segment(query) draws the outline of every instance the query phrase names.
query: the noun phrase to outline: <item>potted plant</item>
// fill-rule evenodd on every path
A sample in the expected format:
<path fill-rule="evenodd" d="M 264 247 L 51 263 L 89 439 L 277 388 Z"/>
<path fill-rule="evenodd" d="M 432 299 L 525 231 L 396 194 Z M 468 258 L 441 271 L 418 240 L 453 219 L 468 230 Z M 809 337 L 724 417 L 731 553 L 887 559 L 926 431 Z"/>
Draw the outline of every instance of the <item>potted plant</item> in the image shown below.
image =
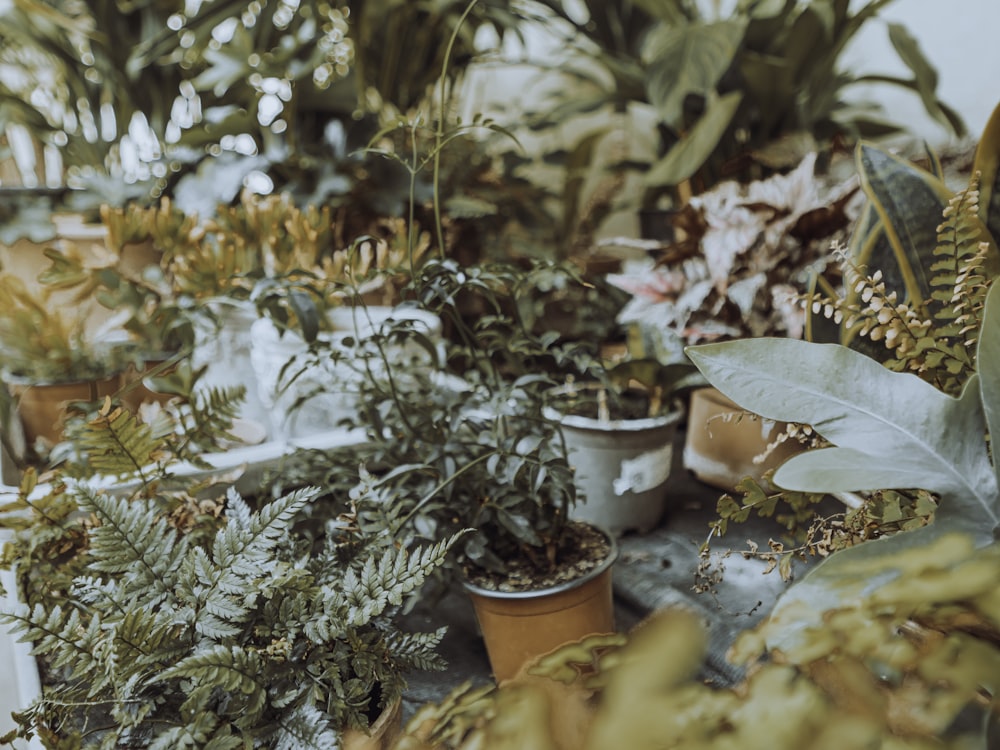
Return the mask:
<path fill-rule="evenodd" d="M 610 283 L 634 295 L 618 315 L 618 321 L 629 329 L 630 349 L 638 356 L 652 356 L 664 362 L 684 362 L 684 345 L 731 338 L 772 335 L 802 338 L 807 318 L 796 298 L 810 290 L 815 274 L 831 263 L 830 243 L 845 232 L 854 208 L 851 199 L 857 191 L 851 179 L 829 187 L 815 177 L 816 154 L 811 154 L 791 172 L 742 185 L 730 180 L 692 198 L 684 211 L 684 239 L 663 244 L 655 258 L 627 265 L 623 273 L 608 276 Z M 714 390 L 692 390 L 683 454 L 684 466 L 702 481 L 731 490 L 745 475 L 759 479 L 796 444 L 788 440 L 776 448 L 772 444 L 786 432 L 786 425 L 765 421 L 736 407 Z"/>
<path fill-rule="evenodd" d="M 131 414 L 117 410 L 91 422 L 82 440 L 107 475 L 122 472 L 139 478 L 131 490 L 110 491 L 58 477 L 43 487 L 28 473 L 16 497 L 5 506 L 4 526 L 12 531 L 3 559 L 13 568 L 22 605 L 6 611 L 2 620 L 23 638 L 31 641 L 42 671 L 41 694 L 17 713 L 20 735 L 76 747 L 116 745 L 151 747 L 176 746 L 198 738 L 224 746 L 244 743 L 301 748 L 339 746 L 349 729 L 366 730 L 383 711 L 397 711 L 406 668 L 440 666 L 433 650 L 442 633 L 403 633 L 393 623 L 393 613 L 442 561 L 452 540 L 408 550 L 396 547 L 391 527 L 369 537 L 350 525 L 300 531 L 301 513 L 317 494 L 307 488 L 252 507 L 234 491 L 206 482 L 171 484 L 157 457 L 177 438 L 162 440 Z M 355 494 L 364 503 L 365 489 Z"/>
<path fill-rule="evenodd" d="M 999 267 L 995 246 L 997 218 L 992 202 L 998 157 L 996 135 L 1000 118 L 992 116 L 977 147 L 968 188 L 955 194 L 944 183 L 944 165 L 930 152 L 924 168 L 863 142 L 856 150 L 857 167 L 868 202 L 847 245 L 841 247 L 839 268 L 817 279 L 814 292 L 806 296 L 808 336 L 814 341 L 838 343 L 868 355 L 892 371 L 914 373 L 950 397 L 960 397 L 968 387 L 977 368 L 976 353 L 986 296 Z M 779 516 L 797 538 L 794 546 L 760 553 L 786 575 L 795 556 L 824 555 L 862 540 L 924 526 L 935 514 L 937 495 L 922 487 L 882 487 L 859 493 L 818 488 L 814 491 L 764 485 L 749 478 L 738 486 L 736 496 L 721 497 L 713 533 L 724 533 L 729 522 L 745 520 L 751 512 Z M 844 503 L 844 511 L 828 517 L 818 511 L 819 504 L 831 494 Z M 812 447 L 829 447 L 829 442 L 808 426 Z"/>
<path fill-rule="evenodd" d="M 1000 564 L 999 547 L 977 548 L 959 533 L 921 548 L 845 560 L 839 552 L 789 589 L 772 616 L 742 635 L 730 653 L 730 661 L 746 666 L 746 676 L 733 686 L 716 686 L 700 672 L 709 639 L 697 614 L 679 607 L 654 613 L 627 635 L 594 636 L 569 644 L 535 661 L 513 680 L 499 686 L 460 686 L 439 703 L 418 708 L 396 746 L 398 750 L 468 750 L 475 748 L 549 747 L 561 750 L 627 747 L 639 750 L 668 747 L 766 747 L 775 749 L 948 746 L 992 747 L 995 740 L 1000 620 L 990 605 Z M 841 586 L 851 592 L 837 601 L 816 595 Z"/>
<path fill-rule="evenodd" d="M 594 379 L 574 380 L 548 391 L 546 415 L 559 422 L 574 472 L 574 482 L 581 499 L 573 508 L 571 517 L 597 524 L 617 535 L 630 531 L 648 532 L 657 526 L 668 506 L 668 481 L 673 465 L 673 454 L 677 429 L 684 414 L 678 400 L 681 389 L 703 381 L 691 365 L 660 366 L 655 360 L 627 360 L 609 368 L 587 373 Z"/>
<path fill-rule="evenodd" d="M 0 304 L 5 312 L 0 317 L 0 349 L 3 355 L 3 379 L 17 402 L 17 409 L 27 446 L 44 454 L 61 439 L 68 408 L 73 403 L 87 404 L 113 394 L 118 390 L 122 358 L 113 346 L 98 343 L 85 333 L 83 320 L 70 319 L 47 301 L 47 292 L 32 293 L 18 277 L 5 274 L 0 282 Z M 14 455 L 24 458 L 22 450 L 14 450 Z M 4 425 L 5 432 L 9 434 L 12 425 Z"/>
<path fill-rule="evenodd" d="M 583 634 L 613 630 L 610 568 L 616 554 L 613 535 L 568 518 L 577 493 L 556 424 L 542 415 L 543 390 L 555 383 L 539 369 L 543 364 L 573 366 L 567 352 L 530 333 L 511 312 L 519 284 L 529 283 L 526 272 L 502 265 L 461 267 L 451 261 L 431 261 L 422 266 L 407 292 L 421 308 L 441 318 L 444 339 L 436 342 L 403 318 L 360 340 L 350 360 L 358 372 L 358 412 L 351 424 L 365 431 L 365 441 L 356 448 L 325 460 L 356 467 L 360 460 L 396 499 L 392 512 L 405 515 L 414 538 L 442 539 L 463 528 L 473 529 L 456 548 L 449 570 L 473 597 L 495 677 L 500 681 L 512 675 L 526 659 Z M 463 300 L 470 295 L 492 312 L 471 322 L 462 317 Z M 407 357 L 387 357 L 389 350 L 412 353 Z"/>

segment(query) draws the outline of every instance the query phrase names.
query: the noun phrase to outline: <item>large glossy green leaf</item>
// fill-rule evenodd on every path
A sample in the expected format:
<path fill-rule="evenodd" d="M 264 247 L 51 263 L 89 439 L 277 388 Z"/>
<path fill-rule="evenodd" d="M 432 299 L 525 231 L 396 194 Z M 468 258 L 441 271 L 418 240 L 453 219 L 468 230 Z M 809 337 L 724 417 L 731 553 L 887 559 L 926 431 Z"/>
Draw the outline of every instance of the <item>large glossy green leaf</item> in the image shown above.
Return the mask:
<path fill-rule="evenodd" d="M 993 284 L 987 296 L 976 356 L 976 365 L 987 428 L 991 436 L 1000 436 L 1000 286 Z M 1000 485 L 1000 461 L 994 467 L 997 477 Z M 995 453 L 997 444 L 997 437 L 992 440 Z"/>
<path fill-rule="evenodd" d="M 705 112 L 689 133 L 671 148 L 669 152 L 659 161 L 652 165 L 643 182 L 649 186 L 676 185 L 691 177 L 705 162 L 713 152 L 732 121 L 742 100 L 742 93 L 732 92 L 717 99 L 712 100 Z"/>
<path fill-rule="evenodd" d="M 891 372 L 865 355 L 836 344 L 821 344 L 789 339 L 763 338 L 734 341 L 688 348 L 688 355 L 711 383 L 740 406 L 773 420 L 809 424 L 837 448 L 794 457 L 780 468 L 774 478 L 778 486 L 805 491 L 867 490 L 918 487 L 942 494 L 939 514 L 974 518 L 993 526 L 998 522 L 998 484 L 986 449 L 984 416 L 975 377 L 961 398 L 951 398 L 913 374 Z"/>
<path fill-rule="evenodd" d="M 857 150 L 858 169 L 862 187 L 872 202 L 892 251 L 892 257 L 875 252 L 869 260 L 871 269 L 882 269 L 885 276 L 891 276 L 891 269 L 897 269 L 903 286 L 895 290 L 908 299 L 921 302 L 930 297 L 929 269 L 934 261 L 933 252 L 937 245 L 937 228 L 941 221 L 943 211 L 951 196 L 951 192 L 943 182 L 929 173 L 898 157 L 867 143 L 859 143 Z"/>
<path fill-rule="evenodd" d="M 662 120 L 677 132 L 683 130 L 683 103 L 688 94 L 707 96 L 714 91 L 721 76 L 730 68 L 746 27 L 746 20 L 737 19 L 713 23 L 670 26 L 661 24 L 652 31 L 643 48 L 643 59 L 648 63 L 646 85 L 650 102 L 657 110 Z"/>

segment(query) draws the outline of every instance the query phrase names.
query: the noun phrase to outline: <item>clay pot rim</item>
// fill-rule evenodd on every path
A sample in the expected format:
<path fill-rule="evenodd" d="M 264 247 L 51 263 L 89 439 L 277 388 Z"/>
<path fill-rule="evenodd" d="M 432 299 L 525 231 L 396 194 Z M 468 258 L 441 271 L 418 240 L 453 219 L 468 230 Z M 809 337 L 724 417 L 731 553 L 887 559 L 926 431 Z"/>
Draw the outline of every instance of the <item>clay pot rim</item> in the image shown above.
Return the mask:
<path fill-rule="evenodd" d="M 534 599 L 557 594 L 577 588 L 597 578 L 610 568 L 617 561 L 620 551 L 615 536 L 599 525 L 588 523 L 588 525 L 600 531 L 608 541 L 610 549 L 605 559 L 593 568 L 576 578 L 543 588 L 514 591 L 503 591 L 482 587 L 469 581 L 467 577 L 462 576 L 461 584 L 467 592 L 487 598 L 509 600 L 519 600 Z"/>

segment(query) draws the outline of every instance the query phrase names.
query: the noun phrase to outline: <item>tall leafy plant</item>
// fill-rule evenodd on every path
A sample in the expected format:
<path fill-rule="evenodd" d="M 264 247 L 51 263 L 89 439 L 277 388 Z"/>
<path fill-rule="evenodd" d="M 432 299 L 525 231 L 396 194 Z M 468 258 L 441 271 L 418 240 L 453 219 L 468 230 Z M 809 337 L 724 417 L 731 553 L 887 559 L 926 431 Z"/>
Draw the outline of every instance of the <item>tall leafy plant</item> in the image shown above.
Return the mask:
<path fill-rule="evenodd" d="M 667 2 L 583 3 L 585 14 L 572 13 L 560 0 L 539 0 L 561 23 L 570 25 L 582 61 L 571 69 L 583 89 L 536 120 L 539 127 L 558 125 L 603 107 L 620 113 L 637 105 L 652 111 L 658 136 L 654 154 L 640 164 L 626 159 L 614 167 L 643 169 L 641 207 L 652 208 L 666 197 L 677 203 L 727 177 L 760 178 L 770 170 L 791 167 L 811 151 L 828 149 L 835 139 L 874 138 L 900 132 L 904 127 L 876 110 L 852 106 L 844 92 L 853 85 L 876 82 L 905 87 L 919 96 L 929 114 L 951 132 L 964 133 L 961 117 L 936 97 L 937 75 L 908 31 L 901 24 L 889 24 L 889 42 L 913 77 L 850 73 L 843 67 L 843 52 L 861 29 L 872 23 L 891 0 L 874 0 L 856 8 L 845 0 L 778 1 L 740 0 L 727 15 L 706 10 L 706 4 L 676 0 Z M 567 156 L 566 163 L 574 165 L 573 184 L 579 189 L 580 162 L 612 128 L 589 129 Z"/>

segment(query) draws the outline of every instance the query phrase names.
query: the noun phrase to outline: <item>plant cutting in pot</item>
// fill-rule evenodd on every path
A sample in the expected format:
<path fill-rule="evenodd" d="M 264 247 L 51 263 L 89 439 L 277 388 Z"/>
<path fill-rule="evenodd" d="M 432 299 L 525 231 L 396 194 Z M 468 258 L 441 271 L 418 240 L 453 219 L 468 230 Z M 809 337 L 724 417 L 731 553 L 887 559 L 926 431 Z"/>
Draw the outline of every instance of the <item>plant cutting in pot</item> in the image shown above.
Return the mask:
<path fill-rule="evenodd" d="M 597 524 L 617 535 L 629 531 L 648 532 L 660 522 L 668 503 L 668 479 L 672 469 L 675 438 L 683 412 L 678 400 L 681 389 L 704 382 L 693 366 L 681 364 L 663 366 L 654 360 L 628 360 L 603 371 L 591 370 L 587 375 L 598 379 L 580 382 L 573 380 L 547 392 L 546 416 L 559 422 L 574 472 L 574 481 L 582 500 L 573 507 L 571 517 Z"/>
<path fill-rule="evenodd" d="M 236 493 L 205 481 L 169 485 L 155 458 L 159 452 L 174 449 L 126 411 L 89 424 L 88 446 L 110 473 L 147 465 L 134 489 L 119 495 L 57 476 L 49 486 L 36 485 L 33 473 L 27 475 L 16 497 L 5 508 L 3 524 L 14 532 L 3 559 L 13 566 L 24 605 L 7 610 L 2 619 L 31 644 L 43 671 L 41 695 L 16 714 L 21 734 L 64 747 L 178 747 L 197 741 L 213 747 L 325 748 L 339 746 L 349 728 L 364 730 L 381 712 L 398 704 L 406 669 L 440 667 L 434 648 L 442 633 L 403 632 L 392 621 L 397 608 L 443 560 L 452 539 L 407 550 L 396 547 L 392 528 L 364 537 L 356 526 L 327 526 L 304 533 L 298 519 L 317 491 L 305 488 L 253 508 Z"/>
<path fill-rule="evenodd" d="M 664 245 L 657 258 L 627 266 L 624 273 L 609 276 L 609 281 L 634 295 L 618 316 L 619 323 L 629 327 L 630 348 L 635 356 L 651 356 L 666 362 L 684 362 L 684 345 L 749 336 L 777 335 L 802 338 L 806 317 L 796 299 L 810 288 L 811 280 L 831 262 L 830 241 L 844 235 L 853 207 L 849 199 L 857 192 L 853 178 L 827 189 L 815 175 L 816 154 L 811 154 L 789 173 L 743 185 L 729 180 L 694 198 L 684 207 L 684 238 Z M 762 419 L 730 404 L 716 391 L 693 391 L 683 455 L 684 466 L 702 481 L 731 490 L 747 474 L 760 480 L 769 467 L 763 458 L 770 443 L 785 431 L 786 426 Z M 786 443 L 779 453 L 794 444 Z"/>
<path fill-rule="evenodd" d="M 902 528 L 920 527 L 933 518 L 928 529 L 891 534 L 886 541 L 904 545 L 960 526 L 984 543 L 994 543 L 991 532 L 998 524 L 996 477 L 986 442 L 993 429 L 997 363 L 995 355 L 999 307 L 989 259 L 996 251 L 981 217 L 976 178 L 970 187 L 953 198 L 939 227 L 930 299 L 900 301 L 881 279 L 881 271 L 863 273 L 848 265 L 846 284 L 859 295 L 860 303 L 827 300 L 831 316 L 857 331 L 869 345 L 882 344 L 882 362 L 841 344 L 822 344 L 775 339 L 759 339 L 690 348 L 689 354 L 710 381 L 739 403 L 768 417 L 810 425 L 828 444 L 790 459 L 775 472 L 773 482 L 785 490 L 814 494 L 872 492 L 890 489 L 912 498 L 916 489 L 936 494 L 938 502 L 915 518 L 919 505 L 897 506 L 897 516 L 879 524 L 870 519 L 861 527 L 842 526 L 847 534 L 835 535 L 823 546 L 844 546 L 879 534 Z"/>
<path fill-rule="evenodd" d="M 452 261 L 430 261 L 422 267 L 407 291 L 423 309 L 440 317 L 446 338 L 436 342 L 403 318 L 359 341 L 352 360 L 359 373 L 359 408 L 355 425 L 365 430 L 366 442 L 344 454 L 324 460 L 364 464 L 395 499 L 395 511 L 406 515 L 415 538 L 443 539 L 463 528 L 473 529 L 456 549 L 451 571 L 469 590 L 477 606 L 494 674 L 499 681 L 513 675 L 525 660 L 583 634 L 613 630 L 610 567 L 615 557 L 615 542 L 609 533 L 569 519 L 569 509 L 577 498 L 572 473 L 555 424 L 542 415 L 543 391 L 556 382 L 542 373 L 540 364 L 573 366 L 567 351 L 531 334 L 510 311 L 520 285 L 529 283 L 528 272 L 505 266 L 460 267 Z M 471 295 L 490 312 L 471 323 L 463 319 L 458 302 Z M 415 352 L 411 358 L 389 358 L 388 349 Z M 520 636 L 521 643 L 503 644 Z"/>

